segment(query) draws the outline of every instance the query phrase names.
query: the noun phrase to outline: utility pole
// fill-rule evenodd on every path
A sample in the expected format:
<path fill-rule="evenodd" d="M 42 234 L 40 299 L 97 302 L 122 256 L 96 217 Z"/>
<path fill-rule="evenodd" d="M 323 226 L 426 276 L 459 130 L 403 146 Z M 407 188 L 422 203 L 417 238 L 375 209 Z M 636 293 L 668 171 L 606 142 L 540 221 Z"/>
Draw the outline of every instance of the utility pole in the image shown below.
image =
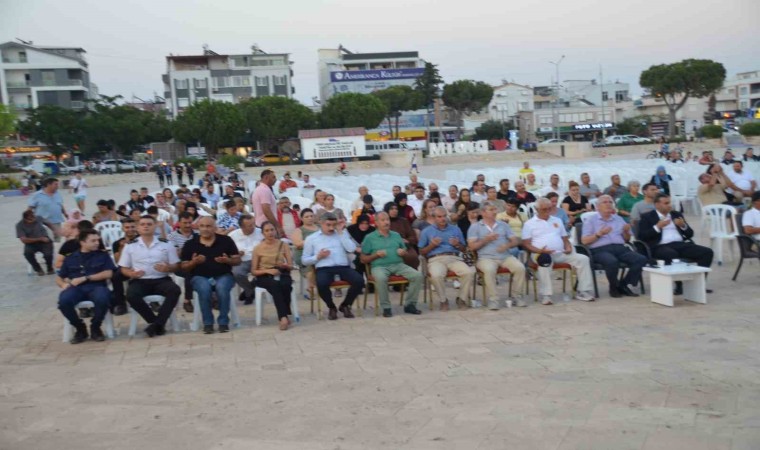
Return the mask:
<path fill-rule="evenodd" d="M 603 141 L 606 137 L 606 129 L 604 125 L 606 120 L 605 111 L 604 89 L 604 85 L 602 67 L 600 63 L 600 79 L 601 101 L 601 114 L 602 132 L 601 136 Z"/>
<path fill-rule="evenodd" d="M 562 55 L 560 59 L 555 62 L 548 61 L 555 66 L 555 80 L 556 84 L 555 95 L 555 107 L 558 116 L 559 104 L 559 90 L 560 86 L 559 75 L 559 67 L 561 63 L 564 59 L 566 55 Z M 556 136 L 553 137 L 558 140 L 560 137 L 559 121 L 558 117 L 555 117 L 553 112 L 554 125 Z"/>

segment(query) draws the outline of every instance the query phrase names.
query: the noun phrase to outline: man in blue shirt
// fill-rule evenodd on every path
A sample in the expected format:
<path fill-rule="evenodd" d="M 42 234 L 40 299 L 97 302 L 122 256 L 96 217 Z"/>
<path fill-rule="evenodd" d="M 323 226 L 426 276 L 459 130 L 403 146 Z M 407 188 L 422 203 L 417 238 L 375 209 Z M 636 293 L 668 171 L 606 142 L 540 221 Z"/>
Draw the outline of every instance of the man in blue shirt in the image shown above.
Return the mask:
<path fill-rule="evenodd" d="M 623 296 L 638 297 L 628 286 L 636 286 L 641 278 L 642 269 L 647 262 L 647 258 L 623 245 L 631 239 L 631 226 L 615 213 L 614 201 L 610 195 L 601 195 L 598 200 L 596 207 L 598 214 L 592 215 L 583 223 L 581 242 L 589 247 L 595 262 L 602 264 L 605 268 L 605 272 L 609 283 L 610 297 L 619 298 Z M 624 279 L 618 279 L 620 263 L 625 263 L 628 268 Z"/>
<path fill-rule="evenodd" d="M 312 234 L 305 240 L 302 261 L 303 265 L 314 265 L 316 270 L 317 291 L 329 309 L 328 320 L 337 320 L 337 311 L 340 310 L 347 319 L 355 317 L 351 310 L 351 306 L 358 295 L 363 290 L 365 283 L 363 278 L 357 271 L 350 267 L 350 261 L 347 254 L 361 251 L 344 228 L 345 222 L 338 222 L 334 213 L 324 213 L 320 223 L 321 230 Z M 351 283 L 347 293 L 338 309 L 333 302 L 330 287 L 336 275 L 342 280 Z"/>
<path fill-rule="evenodd" d="M 202 195 L 205 202 L 209 204 L 210 208 L 216 209 L 221 196 L 215 192 L 215 187 L 213 182 L 209 182 L 206 186 L 206 192 Z"/>
<path fill-rule="evenodd" d="M 438 206 L 434 211 L 435 226 L 429 226 L 422 231 L 419 242 L 420 254 L 428 258 L 428 272 L 440 303 L 440 308 L 445 311 L 450 308 L 445 293 L 445 281 L 448 271 L 453 271 L 459 277 L 461 284 L 460 291 L 462 295 L 456 298 L 456 304 L 461 309 L 467 308 L 471 293 L 471 286 L 476 269 L 466 264 L 459 254 L 466 250 L 464 235 L 459 228 L 448 223 L 448 213 L 444 207 Z"/>
<path fill-rule="evenodd" d="M 66 217 L 66 213 L 61 195 L 58 191 L 59 185 L 59 180 L 55 178 L 47 178 L 42 181 L 42 189 L 33 194 L 28 203 L 28 209 L 33 210 L 35 214 L 42 222 L 50 225 L 55 235 L 56 243 L 61 235 L 61 225 L 64 221 Z"/>
<path fill-rule="evenodd" d="M 94 312 L 91 322 L 90 335 L 94 341 L 101 341 L 106 340 L 100 327 L 109 307 L 111 293 L 107 287 L 106 280 L 111 279 L 116 266 L 108 253 L 99 250 L 100 237 L 96 230 L 83 230 L 79 236 L 80 249 L 65 258 L 56 279 L 56 283 L 62 290 L 59 296 L 58 308 L 71 325 L 76 328 L 76 332 L 70 343 L 75 344 L 81 343 L 88 338 L 88 332 L 85 324 L 76 312 L 76 305 L 83 301 L 91 301 L 94 305 Z"/>

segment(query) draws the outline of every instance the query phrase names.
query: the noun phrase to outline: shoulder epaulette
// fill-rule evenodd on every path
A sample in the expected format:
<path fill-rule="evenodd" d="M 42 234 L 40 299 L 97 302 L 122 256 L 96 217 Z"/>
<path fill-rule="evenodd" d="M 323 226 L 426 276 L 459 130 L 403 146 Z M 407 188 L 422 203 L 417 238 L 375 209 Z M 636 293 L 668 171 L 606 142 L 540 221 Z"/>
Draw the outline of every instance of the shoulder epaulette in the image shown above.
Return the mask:
<path fill-rule="evenodd" d="M 128 241 L 127 244 L 132 244 L 138 242 L 139 238 L 135 238 L 135 239 Z"/>
<path fill-rule="evenodd" d="M 163 238 L 159 238 L 157 239 L 161 242 L 167 243 L 169 242 L 168 239 Z"/>

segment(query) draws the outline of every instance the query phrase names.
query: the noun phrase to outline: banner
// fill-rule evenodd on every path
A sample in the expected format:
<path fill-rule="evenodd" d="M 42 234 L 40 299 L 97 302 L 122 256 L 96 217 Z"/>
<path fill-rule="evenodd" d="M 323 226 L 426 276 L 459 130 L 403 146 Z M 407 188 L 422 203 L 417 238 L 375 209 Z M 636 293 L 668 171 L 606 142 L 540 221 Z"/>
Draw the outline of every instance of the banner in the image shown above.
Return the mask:
<path fill-rule="evenodd" d="M 331 82 L 369 81 L 386 80 L 393 80 L 408 79 L 415 80 L 424 73 L 424 68 L 410 68 L 406 69 L 391 69 L 369 70 L 339 71 L 330 72 L 330 78 Z"/>
<path fill-rule="evenodd" d="M 301 151 L 304 159 L 308 160 L 321 159 L 346 158 L 362 157 L 366 156 L 365 137 L 363 136 L 343 136 L 316 138 L 301 138 Z"/>

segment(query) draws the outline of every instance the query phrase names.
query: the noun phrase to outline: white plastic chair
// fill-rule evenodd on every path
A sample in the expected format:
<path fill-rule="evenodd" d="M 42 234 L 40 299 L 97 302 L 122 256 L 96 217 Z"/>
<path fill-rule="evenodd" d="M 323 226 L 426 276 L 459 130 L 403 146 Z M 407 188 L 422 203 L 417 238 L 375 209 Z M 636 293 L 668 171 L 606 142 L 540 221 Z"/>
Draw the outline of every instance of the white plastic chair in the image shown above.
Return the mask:
<path fill-rule="evenodd" d="M 681 179 L 675 179 L 670 182 L 670 193 L 672 201 L 678 201 L 679 205 L 683 205 L 688 203 L 693 210 L 696 210 L 695 203 L 695 197 L 689 195 L 689 191 L 687 183 Z M 680 210 L 680 207 L 677 208 L 674 204 L 673 209 L 676 210 Z"/>
<path fill-rule="evenodd" d="M 273 302 L 271 295 L 264 288 L 256 287 L 255 290 L 255 296 L 254 300 L 255 304 L 256 316 L 255 320 L 256 326 L 260 326 L 262 321 L 263 305 L 265 301 Z M 298 299 L 294 289 L 291 290 L 291 312 L 296 323 L 300 323 L 300 315 L 298 305 Z"/>
<path fill-rule="evenodd" d="M 110 251 L 112 248 L 113 243 L 122 238 L 124 235 L 120 221 L 104 221 L 106 222 L 101 222 L 95 225 L 95 229 L 100 235 L 106 248 Z"/>
<path fill-rule="evenodd" d="M 581 222 L 585 224 L 589 219 L 595 215 L 598 215 L 598 213 L 594 211 L 589 211 L 591 212 L 585 212 L 581 214 Z"/>
<path fill-rule="evenodd" d="M 105 327 L 105 334 L 109 339 L 113 339 L 115 334 L 114 332 L 113 315 L 107 310 L 103 323 Z M 62 342 L 67 343 L 71 340 L 72 336 L 73 327 L 64 317 L 63 324 L 63 337 Z M 75 309 L 84 308 L 94 308 L 94 303 L 91 301 L 82 301 L 75 305 Z"/>
<path fill-rule="evenodd" d="M 130 337 L 136 335 L 137 326 L 140 316 L 135 310 L 130 307 L 130 324 L 128 334 Z M 160 295 L 149 295 L 142 298 L 147 304 L 154 303 L 158 303 L 162 305 L 165 300 L 165 297 Z M 169 320 L 175 333 L 180 331 L 180 325 L 177 317 L 176 310 L 173 310 Z"/>
<path fill-rule="evenodd" d="M 192 302 L 194 310 L 193 313 L 193 319 L 190 325 L 191 331 L 199 331 L 202 321 L 202 317 L 199 300 L 197 292 L 193 291 L 193 295 Z M 233 296 L 231 292 L 230 299 L 230 322 L 232 327 L 237 328 L 241 328 L 241 322 L 237 306 L 237 297 Z"/>
<path fill-rule="evenodd" d="M 599 199 L 595 197 L 588 200 L 590 205 L 591 205 L 593 211 L 594 210 L 595 212 L 596 208 L 596 207 L 598 200 Z"/>
<path fill-rule="evenodd" d="M 723 264 L 722 245 L 723 240 L 729 240 L 729 246 L 732 259 L 734 258 L 734 249 L 731 243 L 735 241 L 738 234 L 738 229 L 736 220 L 737 212 L 736 208 L 728 205 L 708 205 L 703 208 L 704 219 L 709 227 L 711 243 L 711 248 L 713 249 L 719 265 Z M 729 230 L 727 224 L 728 219 L 733 227 L 733 231 Z"/>

